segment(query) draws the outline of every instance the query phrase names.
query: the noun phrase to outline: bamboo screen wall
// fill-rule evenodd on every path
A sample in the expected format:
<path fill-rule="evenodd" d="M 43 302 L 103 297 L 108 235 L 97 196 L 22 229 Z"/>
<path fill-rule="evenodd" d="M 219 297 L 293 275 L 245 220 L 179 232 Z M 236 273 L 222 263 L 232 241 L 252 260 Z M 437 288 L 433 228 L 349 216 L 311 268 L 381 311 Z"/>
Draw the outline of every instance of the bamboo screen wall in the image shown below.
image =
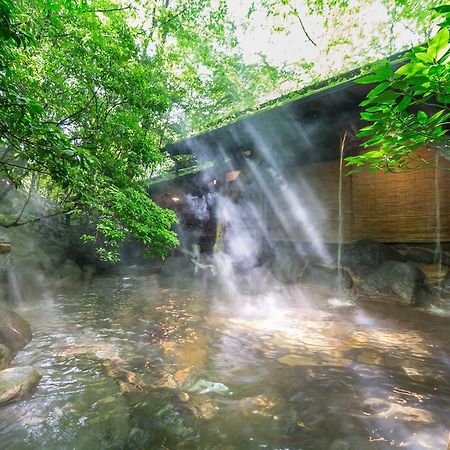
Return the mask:
<path fill-rule="evenodd" d="M 434 242 L 436 237 L 436 175 L 440 204 L 441 240 L 450 241 L 450 171 L 429 168 L 401 174 L 370 173 L 364 172 L 343 177 L 343 241 L 347 242 L 360 239 L 369 238 L 383 242 Z M 296 206 L 303 209 L 315 232 L 326 242 L 337 242 L 339 209 L 338 203 L 339 187 L 339 160 L 304 167 L 287 177 L 288 185 L 292 186 L 301 204 Z M 311 241 L 310 232 L 301 224 L 287 236 L 283 231 L 279 221 L 273 215 L 272 230 L 277 238 L 301 241 Z M 421 150 L 420 154 L 429 160 L 434 162 L 435 153 Z M 302 191 L 306 185 L 314 195 Z M 450 165 L 441 161 L 439 165 Z M 295 221 L 295 217 L 286 220 Z"/>

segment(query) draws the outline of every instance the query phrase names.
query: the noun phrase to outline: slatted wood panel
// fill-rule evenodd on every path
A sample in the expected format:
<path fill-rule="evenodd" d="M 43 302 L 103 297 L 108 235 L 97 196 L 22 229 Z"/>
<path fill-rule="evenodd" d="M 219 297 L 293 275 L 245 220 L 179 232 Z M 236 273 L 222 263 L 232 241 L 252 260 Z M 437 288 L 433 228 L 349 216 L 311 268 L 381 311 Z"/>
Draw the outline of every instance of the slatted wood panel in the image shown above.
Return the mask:
<path fill-rule="evenodd" d="M 430 168 L 407 173 L 389 174 L 377 173 L 373 174 L 361 173 L 352 176 L 353 189 L 352 202 L 352 207 L 354 215 L 353 226 L 353 232 L 356 239 L 368 237 L 385 242 L 435 242 L 437 228 L 436 217 L 436 177 L 437 175 L 438 195 L 440 197 L 441 235 L 442 240 L 450 240 L 450 172 L 446 170 L 438 170 Z M 436 156 L 434 152 L 428 151 L 423 151 L 419 153 L 428 160 L 434 162 Z M 450 165 L 441 159 L 439 164 L 448 167 Z"/>
<path fill-rule="evenodd" d="M 319 239 L 328 242 L 338 242 L 339 192 L 339 161 L 331 161 L 333 162 L 310 165 L 285 174 L 287 184 L 298 201 L 296 205 L 285 205 L 282 209 L 283 213 L 281 219 L 292 225 L 286 234 L 285 227 L 280 226 L 280 221 L 276 214 L 272 216 L 272 228 L 275 239 L 298 241 L 310 241 Z M 344 241 L 352 240 L 352 218 L 353 214 L 351 208 L 351 180 L 347 177 L 343 177 L 343 215 L 344 219 L 343 236 Z M 279 192 L 280 197 L 284 195 Z M 297 219 L 302 216 L 302 220 Z M 278 202 L 282 203 L 283 199 Z"/>
<path fill-rule="evenodd" d="M 343 234 L 344 242 L 367 238 L 374 239 L 383 242 L 434 242 L 436 237 L 436 172 L 438 177 L 441 223 L 441 239 L 450 242 L 450 171 L 429 168 L 408 173 L 390 174 L 364 172 L 343 177 L 343 215 L 344 219 Z M 338 242 L 338 221 L 339 161 L 325 163 L 308 166 L 297 170 L 287 176 L 288 182 L 305 209 L 304 214 L 310 221 L 314 230 L 327 242 Z M 271 224 L 276 238 L 300 241 L 311 241 L 311 236 L 307 229 L 300 223 L 287 235 L 281 229 L 279 221 L 275 216 Z M 434 162 L 435 154 L 429 151 L 421 151 L 421 156 Z M 314 193 L 313 200 L 310 195 L 298 188 L 303 183 Z M 440 164 L 450 168 L 450 164 L 441 160 Z M 295 216 L 287 220 L 295 221 Z M 317 210 L 321 211 L 317 219 Z M 286 211 L 286 217 L 291 215 Z"/>

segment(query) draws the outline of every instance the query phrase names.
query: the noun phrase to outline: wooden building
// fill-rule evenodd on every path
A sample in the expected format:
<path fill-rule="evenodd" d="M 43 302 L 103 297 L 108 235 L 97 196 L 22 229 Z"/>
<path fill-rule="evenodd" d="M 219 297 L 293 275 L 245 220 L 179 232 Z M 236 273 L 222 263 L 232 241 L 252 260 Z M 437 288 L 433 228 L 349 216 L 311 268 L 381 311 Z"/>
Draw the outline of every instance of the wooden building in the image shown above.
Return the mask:
<path fill-rule="evenodd" d="M 352 80 L 339 83 L 333 87 L 317 89 L 309 88 L 313 93 L 303 95 L 298 99 L 239 120 L 234 123 L 171 145 L 166 150 L 173 155 L 195 154 L 197 164 L 209 168 L 150 185 L 151 195 L 162 205 L 175 208 L 181 215 L 189 213 L 183 210 L 183 196 L 187 193 L 200 196 L 228 185 L 228 189 L 247 173 L 248 160 L 274 168 L 283 178 L 311 218 L 312 224 L 325 242 L 337 242 L 339 237 L 339 209 L 341 213 L 342 240 L 346 242 L 367 238 L 387 243 L 434 242 L 438 231 L 443 241 L 450 241 L 450 170 L 437 170 L 430 168 L 404 173 L 389 174 L 364 172 L 348 175 L 349 169 L 344 166 L 340 171 L 341 143 L 345 134 L 344 156 L 361 152 L 360 143 L 354 136 L 361 125 L 359 104 L 373 86 L 361 85 Z M 262 187 L 259 203 L 268 227 L 276 240 L 308 241 L 304 228 L 299 226 L 287 237 L 276 214 Z M 432 150 L 421 149 L 420 156 L 434 162 L 437 156 Z M 212 233 L 214 218 L 204 229 L 204 233 Z M 440 157 L 439 164 L 450 169 L 450 164 Z M 295 208 L 286 208 L 285 215 L 295 214 Z M 313 195 L 306 196 L 302 190 L 305 185 Z M 272 186 L 270 190 L 277 199 L 277 188 Z M 341 197 L 341 211 L 338 205 Z M 320 214 L 316 213 L 319 204 Z"/>

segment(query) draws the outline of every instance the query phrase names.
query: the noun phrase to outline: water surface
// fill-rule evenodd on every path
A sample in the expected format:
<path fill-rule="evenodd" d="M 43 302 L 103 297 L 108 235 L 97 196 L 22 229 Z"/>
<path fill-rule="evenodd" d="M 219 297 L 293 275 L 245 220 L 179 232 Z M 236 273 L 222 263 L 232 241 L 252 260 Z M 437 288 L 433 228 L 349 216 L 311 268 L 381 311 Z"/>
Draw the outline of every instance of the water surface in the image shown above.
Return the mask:
<path fill-rule="evenodd" d="M 450 424 L 450 319 L 417 309 L 366 303 L 358 305 L 301 288 L 278 289 L 264 295 L 227 298 L 212 286 L 189 283 L 172 287 L 154 275 L 150 276 L 97 278 L 90 284 L 58 295 L 49 293 L 44 300 L 24 302 L 18 310 L 34 325 L 34 340 L 15 358 L 14 365 L 31 364 L 41 369 L 44 377 L 32 398 L 0 408 L 0 440 L 2 449 L 87 449 L 319 449 L 446 449 Z"/>

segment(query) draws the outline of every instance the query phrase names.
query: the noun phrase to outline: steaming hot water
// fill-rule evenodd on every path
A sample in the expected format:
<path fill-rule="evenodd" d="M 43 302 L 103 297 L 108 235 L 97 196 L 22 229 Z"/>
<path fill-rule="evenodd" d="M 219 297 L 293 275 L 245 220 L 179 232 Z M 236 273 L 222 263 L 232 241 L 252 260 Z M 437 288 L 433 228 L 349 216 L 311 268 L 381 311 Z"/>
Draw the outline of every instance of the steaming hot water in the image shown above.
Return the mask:
<path fill-rule="evenodd" d="M 444 449 L 448 438 L 450 402 L 450 339 L 448 320 L 420 310 L 372 305 L 361 307 L 297 287 L 274 289 L 265 295 L 229 297 L 214 284 L 207 285 L 186 281 L 174 284 L 154 275 L 120 278 L 96 278 L 92 285 L 44 299 L 40 302 L 25 301 L 20 311 L 35 327 L 34 339 L 17 358 L 16 364 L 33 364 L 42 370 L 43 378 L 34 397 L 0 408 L 0 436 L 2 450 L 23 449 L 282 449 Z"/>

